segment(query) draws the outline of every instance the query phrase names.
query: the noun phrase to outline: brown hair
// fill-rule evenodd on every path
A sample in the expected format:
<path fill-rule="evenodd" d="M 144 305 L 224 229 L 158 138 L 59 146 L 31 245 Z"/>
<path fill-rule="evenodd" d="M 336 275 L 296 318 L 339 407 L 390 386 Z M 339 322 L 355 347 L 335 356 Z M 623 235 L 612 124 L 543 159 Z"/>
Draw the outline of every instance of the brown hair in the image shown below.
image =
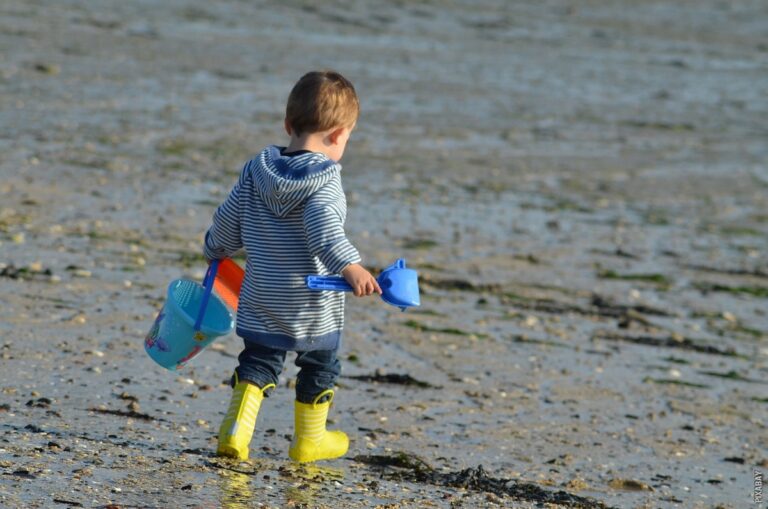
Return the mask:
<path fill-rule="evenodd" d="M 286 109 L 286 119 L 292 130 L 299 136 L 306 132 L 310 133 L 323 131 L 337 127 L 352 127 L 358 118 L 359 112 L 359 101 L 353 85 L 350 81 L 337 72 L 328 70 L 310 72 L 301 77 L 292 89 L 288 98 Z"/>

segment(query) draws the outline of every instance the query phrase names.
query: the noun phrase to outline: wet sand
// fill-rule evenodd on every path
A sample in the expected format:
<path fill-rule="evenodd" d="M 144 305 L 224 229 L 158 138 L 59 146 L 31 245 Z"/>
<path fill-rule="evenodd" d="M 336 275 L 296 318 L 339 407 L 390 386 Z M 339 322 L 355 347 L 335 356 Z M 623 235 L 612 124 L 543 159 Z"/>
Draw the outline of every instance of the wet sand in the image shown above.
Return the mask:
<path fill-rule="evenodd" d="M 8 1 L 0 5 L 0 335 L 0 507 L 627 507 L 752 508 L 754 471 L 768 472 L 768 258 L 767 9 L 763 2 L 462 2 L 413 4 L 274 2 L 101 2 Z M 362 115 L 343 162 L 349 208 L 348 233 L 371 268 L 382 268 L 401 255 L 422 275 L 422 308 L 402 313 L 375 299 L 350 299 L 343 348 L 344 370 L 331 418 L 353 441 L 346 459 L 300 468 L 287 461 L 295 367 L 288 363 L 278 391 L 265 403 L 246 464 L 214 457 L 215 434 L 229 397 L 228 379 L 241 343 L 228 335 L 179 373 L 164 372 L 143 353 L 143 341 L 172 278 L 202 277 L 201 236 L 243 163 L 266 144 L 283 142 L 282 109 L 289 87 L 306 70 L 328 66 L 352 78 L 362 99 Z"/>

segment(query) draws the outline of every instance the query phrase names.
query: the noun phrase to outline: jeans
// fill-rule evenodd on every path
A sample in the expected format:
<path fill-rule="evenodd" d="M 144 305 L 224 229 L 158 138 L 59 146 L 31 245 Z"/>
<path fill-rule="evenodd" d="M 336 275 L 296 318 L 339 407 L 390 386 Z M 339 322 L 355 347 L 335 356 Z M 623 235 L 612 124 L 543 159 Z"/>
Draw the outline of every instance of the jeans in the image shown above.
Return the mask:
<path fill-rule="evenodd" d="M 303 403 L 313 403 L 316 396 L 328 389 L 332 389 L 341 372 L 341 365 L 337 357 L 337 350 L 317 350 L 297 352 L 295 363 L 300 369 L 296 386 L 296 399 Z M 235 371 L 240 381 L 248 380 L 261 388 L 269 384 L 277 384 L 285 362 L 287 351 L 260 345 L 245 340 L 245 349 L 238 355 L 239 364 Z"/>

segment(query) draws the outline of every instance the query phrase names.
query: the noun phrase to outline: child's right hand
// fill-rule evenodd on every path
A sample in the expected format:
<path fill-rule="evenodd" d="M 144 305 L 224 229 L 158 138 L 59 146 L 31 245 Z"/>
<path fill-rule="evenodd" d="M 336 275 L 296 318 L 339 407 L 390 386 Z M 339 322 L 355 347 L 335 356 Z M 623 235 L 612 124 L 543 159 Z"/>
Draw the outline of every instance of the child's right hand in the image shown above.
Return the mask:
<path fill-rule="evenodd" d="M 370 295 L 375 292 L 380 295 L 382 291 L 376 279 L 364 268 L 359 264 L 351 264 L 342 270 L 342 274 L 346 281 L 352 286 L 354 295 L 358 297 Z"/>

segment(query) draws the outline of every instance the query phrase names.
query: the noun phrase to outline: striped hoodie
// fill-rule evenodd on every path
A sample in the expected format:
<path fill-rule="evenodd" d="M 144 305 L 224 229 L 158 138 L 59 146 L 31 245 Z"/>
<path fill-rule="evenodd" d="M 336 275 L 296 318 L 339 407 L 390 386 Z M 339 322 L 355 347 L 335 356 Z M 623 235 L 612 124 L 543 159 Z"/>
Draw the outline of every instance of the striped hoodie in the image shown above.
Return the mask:
<path fill-rule="evenodd" d="M 347 239 L 343 228 L 346 216 L 346 202 L 340 179 L 341 166 L 323 154 L 311 152 L 299 152 L 288 156 L 282 155 L 280 147 L 268 146 L 256 157 L 245 164 L 238 181 L 223 204 L 215 211 L 212 225 L 205 236 L 204 253 L 209 260 L 229 257 L 242 248 L 246 249 L 247 263 L 237 311 L 237 334 L 249 341 L 279 349 L 301 351 L 339 348 L 344 317 L 344 296 L 343 292 L 313 291 L 306 288 L 305 276 L 312 274 L 337 274 L 349 264 L 361 262 L 358 251 Z"/>

